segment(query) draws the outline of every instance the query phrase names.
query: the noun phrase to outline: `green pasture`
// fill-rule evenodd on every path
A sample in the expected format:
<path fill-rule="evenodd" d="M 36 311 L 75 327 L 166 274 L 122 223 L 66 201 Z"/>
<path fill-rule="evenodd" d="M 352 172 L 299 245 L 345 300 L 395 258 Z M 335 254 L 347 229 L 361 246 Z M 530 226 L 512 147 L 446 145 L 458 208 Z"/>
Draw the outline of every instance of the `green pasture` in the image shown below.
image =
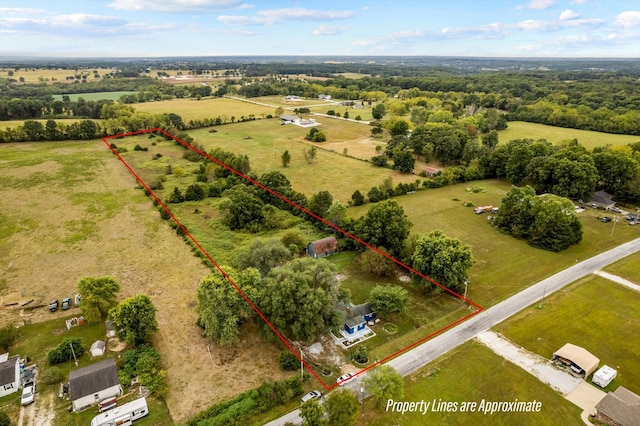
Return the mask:
<path fill-rule="evenodd" d="M 321 99 L 314 98 L 310 99 L 301 97 L 299 100 L 291 101 L 285 101 L 284 96 L 275 95 L 271 96 L 267 96 L 247 98 L 248 101 L 255 102 L 264 103 L 269 105 L 273 105 L 275 109 L 279 106 L 286 110 L 290 109 L 291 110 L 302 107 L 306 107 L 310 105 L 323 104 L 327 102 Z"/>
<path fill-rule="evenodd" d="M 482 306 L 487 307 L 497 303 L 533 284 L 573 264 L 578 260 L 583 260 L 634 238 L 640 237 L 639 227 L 627 226 L 625 221 L 619 221 L 612 237 L 612 223 L 605 224 L 596 219 L 602 212 L 590 209 L 578 214 L 583 226 L 583 240 L 579 244 L 559 253 L 554 253 L 530 247 L 526 242 L 501 233 L 491 226 L 486 214 L 475 215 L 472 207 L 466 207 L 462 204 L 467 201 L 477 206 L 499 206 L 502 198 L 512 186 L 507 181 L 486 180 L 421 191 L 414 194 L 393 198 L 402 206 L 413 225 L 411 233 L 426 233 L 441 229 L 447 236 L 456 238 L 471 246 L 475 262 L 471 269 L 468 297 Z M 351 208 L 347 210 L 352 217 L 358 217 L 366 213 L 371 204 Z"/>
<path fill-rule="evenodd" d="M 369 121 L 373 120 L 372 112 L 371 111 L 371 107 L 365 102 L 364 109 L 355 109 L 350 106 L 341 106 L 338 104 L 333 105 L 329 105 L 315 106 L 310 108 L 311 111 L 314 112 L 326 114 L 329 110 L 333 110 L 335 113 L 339 113 L 341 117 L 344 117 L 345 112 L 348 112 L 349 119 L 354 119 L 358 116 L 360 116 L 362 121 Z M 361 101 L 355 101 L 358 106 Z"/>
<path fill-rule="evenodd" d="M 404 395 L 399 401 L 416 402 L 424 401 L 433 404 L 440 401 L 458 403 L 455 411 L 433 411 L 429 409 L 424 415 L 420 412 L 402 413 L 386 410 L 386 401 L 377 406 L 374 398 L 367 399 L 364 408 L 364 416 L 360 418 L 358 425 L 376 426 L 391 425 L 424 425 L 428 424 L 449 425 L 537 425 L 580 424 L 580 409 L 526 371 L 503 359 L 478 342 L 470 341 L 444 355 L 444 356 L 406 377 Z M 462 412 L 462 402 L 476 402 L 478 408 L 482 401 L 511 402 L 516 400 L 526 402 L 538 401 L 542 403 L 540 412 L 513 412 L 486 414 L 478 410 Z"/>
<path fill-rule="evenodd" d="M 566 140 L 577 139 L 580 144 L 591 150 L 596 147 L 609 144 L 613 146 L 620 145 L 625 145 L 640 141 L 640 136 L 612 134 L 583 130 L 572 129 L 527 122 L 514 121 L 508 123 L 508 128 L 498 132 L 500 143 L 506 143 L 511 140 L 528 138 L 533 139 L 545 139 L 555 144 Z"/>
<path fill-rule="evenodd" d="M 139 103 L 132 106 L 138 111 L 148 112 L 153 114 L 174 113 L 182 117 L 183 121 L 187 122 L 190 120 L 221 117 L 226 118 L 230 121 L 233 116 L 235 120 L 239 120 L 242 116 L 247 117 L 252 114 L 259 119 L 275 112 L 275 107 L 271 108 L 246 102 L 225 98 L 213 98 L 201 99 L 183 98 L 163 101 Z"/>
<path fill-rule="evenodd" d="M 582 347 L 600 359 L 600 366 L 606 364 L 618 370 L 618 376 L 605 390 L 614 390 L 621 384 L 636 393 L 640 392 L 640 373 L 637 368 L 640 351 L 640 340 L 637 335 L 637 331 L 640 327 L 640 294 L 603 278 L 592 275 L 582 279 L 545 299 L 543 303 L 528 308 L 496 327 L 496 330 L 523 347 L 544 357 L 551 358 L 554 352 L 566 343 L 571 343 Z"/>
<path fill-rule="evenodd" d="M 604 268 L 604 271 L 617 275 L 630 281 L 640 285 L 640 254 L 636 253 L 615 263 Z M 619 224 L 624 224 L 626 223 L 620 220 Z"/>
<path fill-rule="evenodd" d="M 130 95 L 138 93 L 134 91 L 114 91 L 112 92 L 105 92 L 83 93 L 76 93 L 65 95 L 70 97 L 70 100 L 74 102 L 81 98 L 87 101 L 109 100 L 116 101 L 123 95 Z M 57 95 L 53 95 L 54 99 L 62 101 L 64 95 L 59 94 Z"/>

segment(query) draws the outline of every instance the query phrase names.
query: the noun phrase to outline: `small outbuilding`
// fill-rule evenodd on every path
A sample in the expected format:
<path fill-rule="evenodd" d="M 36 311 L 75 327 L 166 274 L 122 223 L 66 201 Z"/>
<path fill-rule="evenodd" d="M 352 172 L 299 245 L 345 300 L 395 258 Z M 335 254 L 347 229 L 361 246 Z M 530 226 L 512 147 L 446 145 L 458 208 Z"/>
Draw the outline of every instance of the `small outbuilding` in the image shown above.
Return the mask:
<path fill-rule="evenodd" d="M 609 385 L 617 375 L 617 370 L 614 369 L 606 365 L 605 365 L 595 372 L 592 378 L 592 382 L 603 388 Z"/>
<path fill-rule="evenodd" d="M 18 391 L 20 387 L 20 369 L 19 356 L 9 357 L 7 353 L 0 355 L 0 398 Z"/>
<path fill-rule="evenodd" d="M 306 250 L 308 255 L 314 258 L 318 258 L 325 257 L 338 252 L 338 243 L 335 237 L 328 237 L 319 240 L 313 241 L 309 243 Z"/>
<path fill-rule="evenodd" d="M 92 344 L 90 348 L 90 352 L 92 357 L 98 357 L 103 356 L 105 351 L 106 345 L 104 341 L 100 340 L 98 340 Z"/>
<path fill-rule="evenodd" d="M 616 426 L 638 426 L 640 417 L 640 396 L 621 386 L 614 392 L 609 392 L 595 407 L 597 411 L 596 419 L 605 424 Z"/>
<path fill-rule="evenodd" d="M 567 343 L 553 354 L 553 360 L 562 364 L 570 368 L 574 372 L 580 375 L 584 375 L 585 378 L 592 374 L 598 367 L 600 360 L 585 349 L 570 343 Z"/>

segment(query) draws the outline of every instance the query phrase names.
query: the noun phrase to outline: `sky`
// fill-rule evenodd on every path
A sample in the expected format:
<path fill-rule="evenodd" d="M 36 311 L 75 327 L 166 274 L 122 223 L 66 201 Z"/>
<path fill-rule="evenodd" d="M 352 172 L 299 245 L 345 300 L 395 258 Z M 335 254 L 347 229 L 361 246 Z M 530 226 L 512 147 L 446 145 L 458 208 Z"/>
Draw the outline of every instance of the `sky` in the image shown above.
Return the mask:
<path fill-rule="evenodd" d="M 300 55 L 359 56 L 382 55 L 508 57 L 603 57 L 640 58 L 640 0 L 355 0 L 345 1 L 261 0 L 0 0 L 0 56 L 93 57 L 128 57 L 250 55 Z"/>

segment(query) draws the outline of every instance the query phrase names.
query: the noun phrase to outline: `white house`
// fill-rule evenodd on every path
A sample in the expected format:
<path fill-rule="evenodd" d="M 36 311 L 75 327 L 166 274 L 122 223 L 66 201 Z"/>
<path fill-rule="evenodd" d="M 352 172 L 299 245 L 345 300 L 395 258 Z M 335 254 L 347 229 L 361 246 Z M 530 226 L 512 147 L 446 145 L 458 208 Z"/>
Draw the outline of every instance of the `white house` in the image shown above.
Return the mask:
<path fill-rule="evenodd" d="M 20 387 L 20 371 L 19 356 L 16 356 L 9 358 L 7 353 L 0 356 L 0 398 L 18 391 Z"/>
<path fill-rule="evenodd" d="M 120 385 L 116 366 L 113 359 L 110 358 L 79 369 L 71 371 L 69 377 L 69 395 L 75 412 L 89 406 L 94 405 L 105 399 L 121 395 L 123 391 Z"/>

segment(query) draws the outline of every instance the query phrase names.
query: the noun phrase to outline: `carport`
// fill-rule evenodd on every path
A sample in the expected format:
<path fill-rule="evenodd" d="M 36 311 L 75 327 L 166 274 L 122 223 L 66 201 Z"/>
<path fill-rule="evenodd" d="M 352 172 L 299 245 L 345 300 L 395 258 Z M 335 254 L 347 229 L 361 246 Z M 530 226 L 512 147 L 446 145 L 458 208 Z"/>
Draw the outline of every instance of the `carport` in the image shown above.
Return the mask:
<path fill-rule="evenodd" d="M 559 362 L 569 367 L 575 372 L 579 374 L 584 373 L 585 378 L 592 374 L 598 367 L 599 363 L 599 359 L 585 349 L 567 342 L 562 348 L 554 352 L 552 360 Z"/>

